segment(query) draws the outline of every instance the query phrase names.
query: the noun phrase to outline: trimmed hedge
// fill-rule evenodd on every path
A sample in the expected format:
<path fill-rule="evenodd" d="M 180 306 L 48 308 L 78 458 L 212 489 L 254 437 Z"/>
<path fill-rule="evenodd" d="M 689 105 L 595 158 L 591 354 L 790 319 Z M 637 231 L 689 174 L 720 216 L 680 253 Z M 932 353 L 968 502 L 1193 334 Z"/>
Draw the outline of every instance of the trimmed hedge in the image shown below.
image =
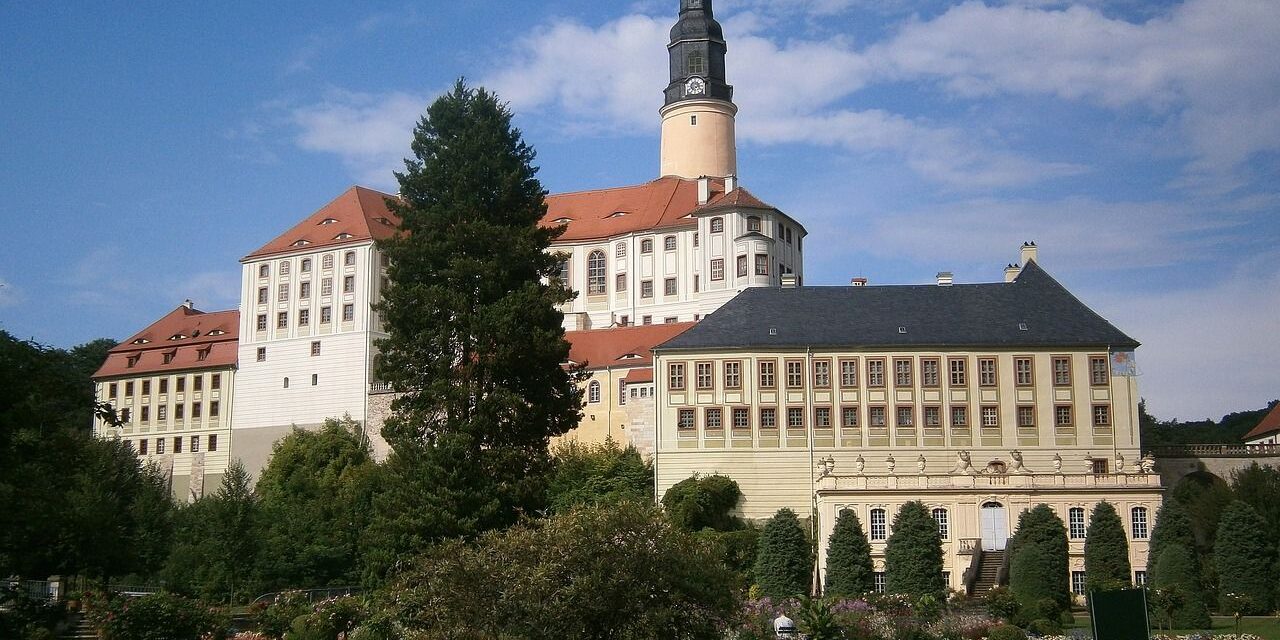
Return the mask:
<path fill-rule="evenodd" d="M 1095 505 L 1087 530 L 1084 555 L 1086 578 L 1086 592 L 1114 589 L 1121 585 L 1131 585 L 1131 569 L 1127 539 L 1124 526 L 1114 507 L 1105 500 Z"/>
<path fill-rule="evenodd" d="M 943 567 L 943 556 L 938 526 L 925 505 L 919 501 L 912 501 L 904 504 L 895 516 L 885 552 L 886 576 L 886 592 L 906 595 L 915 600 L 927 595 L 945 601 L 946 585 L 942 575 Z"/>

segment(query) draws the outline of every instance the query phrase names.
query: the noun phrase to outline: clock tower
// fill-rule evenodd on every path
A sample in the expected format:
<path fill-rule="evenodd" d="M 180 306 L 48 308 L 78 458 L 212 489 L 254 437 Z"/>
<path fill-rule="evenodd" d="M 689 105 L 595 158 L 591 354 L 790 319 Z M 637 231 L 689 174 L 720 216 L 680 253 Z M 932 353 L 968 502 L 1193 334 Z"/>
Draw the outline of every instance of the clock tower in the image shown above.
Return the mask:
<path fill-rule="evenodd" d="M 670 81 L 664 92 L 665 100 L 660 112 L 662 120 L 661 145 L 661 174 L 693 179 L 704 176 L 723 177 L 736 174 L 736 148 L 734 119 L 737 109 L 732 100 L 733 88 L 725 82 L 725 59 L 726 47 L 721 26 L 714 18 L 711 0 L 681 0 L 678 22 L 671 29 L 669 46 Z"/>

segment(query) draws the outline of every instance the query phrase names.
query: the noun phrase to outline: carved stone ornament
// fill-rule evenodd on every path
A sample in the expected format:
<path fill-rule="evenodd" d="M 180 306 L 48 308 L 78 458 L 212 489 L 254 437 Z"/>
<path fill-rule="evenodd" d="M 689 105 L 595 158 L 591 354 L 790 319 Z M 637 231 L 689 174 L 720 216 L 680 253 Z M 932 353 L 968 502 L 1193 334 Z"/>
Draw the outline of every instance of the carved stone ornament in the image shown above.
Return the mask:
<path fill-rule="evenodd" d="M 860 475 L 864 473 L 866 463 L 864 459 L 860 453 L 855 461 L 856 472 Z"/>
<path fill-rule="evenodd" d="M 1156 463 L 1154 457 L 1149 453 L 1145 454 L 1137 464 L 1142 473 L 1146 474 L 1150 474 L 1154 473 Z"/>
<path fill-rule="evenodd" d="M 886 459 L 887 468 L 890 474 L 894 473 L 896 465 L 896 460 L 891 453 Z"/>
<path fill-rule="evenodd" d="M 1009 474 L 1019 475 L 1032 474 L 1031 470 L 1024 466 L 1023 455 L 1019 450 L 1014 450 L 1010 452 L 1012 464 L 1008 470 Z"/>
<path fill-rule="evenodd" d="M 919 471 L 919 473 L 923 475 L 925 473 L 926 463 L 926 458 L 921 454 L 917 460 L 917 464 Z"/>
<path fill-rule="evenodd" d="M 1055 472 L 1060 474 L 1062 471 L 1062 464 L 1063 462 L 1060 454 L 1055 453 L 1053 460 L 1053 465 Z"/>
<path fill-rule="evenodd" d="M 978 472 L 972 467 L 970 453 L 966 450 L 957 451 L 957 461 L 956 465 L 951 472 L 952 474 L 971 475 L 978 475 Z"/>

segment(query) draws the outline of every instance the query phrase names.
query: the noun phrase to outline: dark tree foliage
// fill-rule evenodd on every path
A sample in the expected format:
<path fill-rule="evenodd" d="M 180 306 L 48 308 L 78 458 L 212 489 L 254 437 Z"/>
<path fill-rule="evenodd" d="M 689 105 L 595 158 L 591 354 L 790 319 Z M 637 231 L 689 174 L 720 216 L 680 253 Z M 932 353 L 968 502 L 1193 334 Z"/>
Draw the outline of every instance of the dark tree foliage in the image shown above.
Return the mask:
<path fill-rule="evenodd" d="M 1131 583 L 1131 569 L 1127 539 L 1124 526 L 1114 507 L 1104 500 L 1094 507 L 1086 533 L 1084 552 L 1086 579 L 1086 591 L 1107 590 Z"/>
<path fill-rule="evenodd" d="M 1246 502 L 1256 511 L 1266 524 L 1264 531 L 1268 534 L 1273 545 L 1280 544 L 1280 469 L 1272 466 L 1261 466 L 1255 461 L 1248 468 L 1232 471 L 1230 485 L 1236 499 Z"/>
<path fill-rule="evenodd" d="M 943 567 L 943 556 L 938 525 L 922 502 L 912 501 L 904 504 L 895 516 L 885 552 L 886 592 L 906 595 L 914 600 L 927 595 L 942 601 L 945 597 L 946 585 L 942 575 Z"/>
<path fill-rule="evenodd" d="M 849 509 L 845 509 L 840 512 L 828 541 L 825 586 L 825 596 L 855 596 L 874 591 L 873 568 L 870 545 L 856 512 Z"/>
<path fill-rule="evenodd" d="M 633 446 L 622 447 L 610 438 L 602 444 L 584 444 L 572 439 L 553 449 L 554 470 L 548 483 L 548 505 L 553 512 L 562 511 L 577 505 L 612 504 L 625 499 L 653 503 L 654 482 L 652 465 L 644 460 Z"/>
<path fill-rule="evenodd" d="M 378 375 L 400 393 L 382 433 L 396 451 L 398 469 L 387 480 L 414 476 L 418 483 L 411 491 L 396 491 L 378 502 L 380 556 L 391 557 L 418 549 L 404 545 L 502 528 L 544 507 L 550 467 L 549 438 L 571 430 L 580 419 L 581 400 L 575 386 L 582 373 L 561 367 L 570 354 L 557 305 L 572 300 L 573 293 L 557 279 L 559 258 L 546 250 L 563 229 L 538 226 L 546 210 L 544 189 L 535 177 L 534 152 L 512 125 L 512 113 L 491 93 L 458 82 L 451 91 L 435 100 L 417 126 L 404 173 L 397 173 L 401 198 L 388 203 L 402 221 L 399 234 L 378 244 L 389 260 L 389 285 L 378 308 L 390 336 L 379 342 Z"/>
<path fill-rule="evenodd" d="M 1216 539 L 1214 553 L 1219 579 L 1219 612 L 1228 615 L 1238 612 L 1247 615 L 1264 614 L 1270 612 L 1277 576 L 1273 574 L 1275 563 L 1275 548 L 1263 534 L 1265 523 L 1255 510 L 1247 503 L 1237 500 L 1229 504 L 1222 514 Z"/>
<path fill-rule="evenodd" d="M 1169 604 L 1168 619 L 1164 621 L 1169 628 L 1186 629 L 1208 629 L 1212 626 L 1209 613 L 1201 594 L 1202 585 L 1200 564 L 1193 555 L 1192 548 L 1186 541 L 1169 537 L 1165 542 L 1159 555 L 1152 554 L 1151 585 L 1159 591 Z"/>
<path fill-rule="evenodd" d="M 1254 427 L 1278 401 L 1272 400 L 1265 408 L 1229 413 L 1217 421 L 1207 420 L 1184 422 L 1176 420 L 1159 420 L 1151 416 L 1146 410 L 1145 402 L 1140 403 L 1140 418 L 1141 440 L 1144 450 L 1162 446 L 1192 444 L 1238 443 L 1246 433 Z"/>
<path fill-rule="evenodd" d="M 376 468 L 358 425 L 348 419 L 341 421 L 329 419 L 319 431 L 296 430 L 273 445 L 273 453 L 257 484 L 262 523 L 257 567 L 259 584 L 266 589 L 314 587 L 332 584 L 353 584 L 359 577 L 358 553 L 363 532 L 369 521 Z"/>
<path fill-rule="evenodd" d="M 766 523 L 759 542 L 755 567 L 755 578 L 763 595 L 774 597 L 786 597 L 806 594 L 810 591 L 812 571 L 811 548 L 796 514 L 788 508 L 782 508 Z"/>
<path fill-rule="evenodd" d="M 260 518 L 257 496 L 253 491 L 251 477 L 237 460 L 230 465 L 217 491 L 179 508 L 175 516 L 175 538 L 163 575 L 170 589 L 192 594 L 210 602 L 241 602 L 253 587 L 246 583 L 257 561 Z"/>
<path fill-rule="evenodd" d="M 1070 608 L 1071 598 L 1069 587 L 1069 557 L 1067 533 L 1064 523 L 1048 505 L 1039 504 L 1020 515 L 1016 534 L 1007 547 L 1007 552 L 1010 556 L 1010 590 L 1024 608 L 1030 608 L 1041 600 L 1047 598 L 1056 603 L 1061 612 Z M 1033 548 L 1035 553 L 1028 552 L 1028 557 L 1020 560 L 1024 551 Z"/>
<path fill-rule="evenodd" d="M 673 523 L 689 531 L 697 531 L 708 528 L 719 531 L 730 531 L 740 529 L 743 523 L 732 514 L 742 494 L 738 484 L 728 476 L 716 475 L 700 476 L 696 474 L 668 488 L 662 499 L 662 503 Z"/>
<path fill-rule="evenodd" d="M 1166 497 L 1157 513 L 1149 544 L 1148 565 L 1148 578 L 1154 581 L 1159 563 L 1159 558 L 1165 548 L 1175 545 L 1180 545 L 1191 551 L 1193 559 L 1196 546 L 1195 533 L 1185 507 L 1180 501 Z M 1201 570 L 1197 569 L 1196 576 L 1200 575 Z"/>

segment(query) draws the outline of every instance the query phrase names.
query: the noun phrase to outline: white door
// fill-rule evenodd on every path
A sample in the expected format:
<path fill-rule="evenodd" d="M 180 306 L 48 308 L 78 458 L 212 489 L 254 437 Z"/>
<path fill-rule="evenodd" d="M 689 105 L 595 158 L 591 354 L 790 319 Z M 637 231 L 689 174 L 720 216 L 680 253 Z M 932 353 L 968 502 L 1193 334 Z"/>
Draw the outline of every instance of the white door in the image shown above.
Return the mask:
<path fill-rule="evenodd" d="M 1008 537 L 1008 524 L 1005 507 L 999 503 L 989 502 L 981 506 L 980 521 L 983 550 L 994 551 L 1004 550 Z"/>

